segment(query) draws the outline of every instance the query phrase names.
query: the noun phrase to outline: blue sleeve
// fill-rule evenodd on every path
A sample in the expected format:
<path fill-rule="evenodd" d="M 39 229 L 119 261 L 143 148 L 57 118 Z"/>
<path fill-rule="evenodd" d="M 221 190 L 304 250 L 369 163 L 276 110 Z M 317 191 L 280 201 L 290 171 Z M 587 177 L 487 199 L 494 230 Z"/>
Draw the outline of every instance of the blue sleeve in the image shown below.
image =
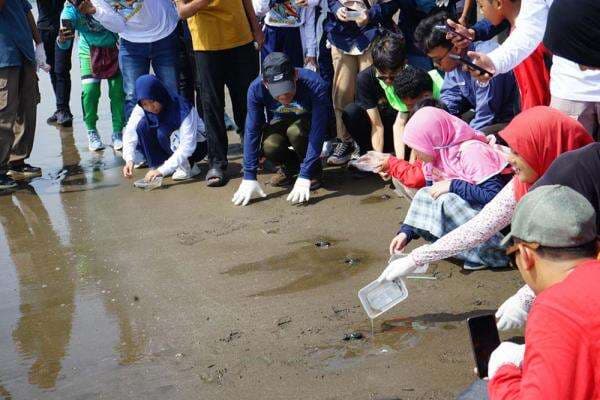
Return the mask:
<path fill-rule="evenodd" d="M 486 19 L 482 19 L 472 26 L 472 28 L 475 32 L 475 41 L 486 41 L 491 39 L 503 31 L 510 28 L 510 23 L 506 19 L 500 24 L 496 26 Z"/>
<path fill-rule="evenodd" d="M 260 150 L 262 134 L 261 130 L 265 122 L 265 117 L 264 112 L 265 108 L 262 97 L 262 82 L 260 76 L 252 82 L 249 88 L 247 98 L 247 112 L 244 137 L 244 174 L 243 179 L 250 180 L 257 180 L 258 159 Z"/>
<path fill-rule="evenodd" d="M 453 72 L 446 73 L 441 89 L 440 96 L 440 100 L 446 107 L 449 113 L 456 116 L 460 116 L 463 111 L 463 105 L 464 101 L 463 96 L 456 78 L 457 75 Z"/>
<path fill-rule="evenodd" d="M 404 6 L 412 2 L 412 0 L 393 0 L 383 3 L 379 3 L 375 4 L 370 8 L 369 13 L 369 19 L 371 23 L 382 23 L 392 18 L 395 13 Z"/>
<path fill-rule="evenodd" d="M 310 71 L 310 75 L 314 75 L 315 82 L 312 86 L 315 90 L 311 93 L 312 103 L 312 108 L 311 123 L 308 138 L 308 146 L 306 155 L 300 167 L 300 171 L 299 176 L 303 178 L 310 179 L 315 164 L 320 162 L 320 156 L 325 138 L 328 123 L 329 107 L 330 106 L 327 85 L 317 74 Z"/>
<path fill-rule="evenodd" d="M 454 179 L 451 181 L 450 192 L 455 193 L 473 206 L 483 206 L 491 201 L 504 186 L 505 182 L 499 174 L 478 185 L 469 183 L 462 180 Z"/>
<path fill-rule="evenodd" d="M 407 245 L 411 241 L 419 238 L 419 235 L 415 232 L 415 228 L 410 225 L 406 224 L 402 224 L 397 234 L 404 233 L 407 235 Z"/>
<path fill-rule="evenodd" d="M 335 15 L 340 8 L 344 7 L 342 3 L 340 1 L 336 0 L 328 0 L 328 3 L 329 11 Z"/>
<path fill-rule="evenodd" d="M 494 124 L 496 113 L 501 111 L 504 98 L 502 91 L 505 79 L 500 78 L 496 77 L 490 81 L 488 85 L 483 87 L 475 82 L 474 78 L 472 82 L 476 100 L 475 114 L 469 125 L 476 130 Z"/>

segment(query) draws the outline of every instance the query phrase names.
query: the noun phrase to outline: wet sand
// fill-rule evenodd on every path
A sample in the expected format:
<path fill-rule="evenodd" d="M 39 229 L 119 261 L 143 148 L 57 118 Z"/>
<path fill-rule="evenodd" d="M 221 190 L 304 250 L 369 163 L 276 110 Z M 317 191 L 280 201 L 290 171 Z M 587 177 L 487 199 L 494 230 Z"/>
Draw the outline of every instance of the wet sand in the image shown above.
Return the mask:
<path fill-rule="evenodd" d="M 429 270 L 437 280 L 407 280 L 409 299 L 375 321 L 375 336 L 356 296 L 359 289 L 377 277 L 387 260 L 387 245 L 409 205 L 375 177 L 356 180 L 340 169 L 326 169 L 324 187 L 314 193 L 309 206 L 291 206 L 284 200 L 288 191 L 264 186 L 269 198 L 240 209 L 229 202 L 240 181 L 240 148 L 232 133 L 231 181 L 225 188 L 207 188 L 201 180 L 177 183 L 165 179 L 166 187 L 148 193 L 132 187 L 132 182 L 121 178 L 122 159 L 109 147 L 101 153 L 89 153 L 81 115 L 77 62 L 74 62 L 72 101 L 75 124 L 72 130 L 45 125 L 54 101 L 47 76 L 41 76 L 42 103 L 38 109 L 38 130 L 31 162 L 44 168 L 44 176 L 22 185 L 16 193 L 0 196 L 0 272 L 2 305 L 0 309 L 0 399 L 383 399 L 451 399 L 473 380 L 473 363 L 465 320 L 479 310 L 494 309 L 521 284 L 515 271 L 479 271 L 464 275 L 457 265 L 440 261 Z M 104 140 L 110 142 L 110 116 L 104 83 L 99 128 Z M 344 342 L 344 334 L 359 330 L 366 338 Z M 314 246 L 319 241 L 328 241 L 331 246 Z M 267 182 L 269 175 L 259 175 L 260 182 Z"/>

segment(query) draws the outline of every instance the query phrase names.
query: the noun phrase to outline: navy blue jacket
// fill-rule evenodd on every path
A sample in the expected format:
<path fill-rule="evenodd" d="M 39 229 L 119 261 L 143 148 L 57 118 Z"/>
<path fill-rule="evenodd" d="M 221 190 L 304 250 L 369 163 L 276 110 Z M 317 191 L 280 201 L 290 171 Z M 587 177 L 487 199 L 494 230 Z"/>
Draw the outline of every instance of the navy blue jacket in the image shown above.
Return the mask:
<path fill-rule="evenodd" d="M 266 122 L 275 121 L 290 118 L 308 117 L 311 121 L 308 139 L 308 146 L 305 158 L 300 167 L 300 177 L 310 179 L 314 167 L 320 160 L 320 156 L 327 129 L 330 103 L 327 83 L 316 73 L 307 69 L 297 68 L 298 78 L 296 85 L 296 94 L 290 106 L 284 106 L 273 98 L 263 83 L 263 79 L 260 74 L 250 85 L 247 96 L 247 113 L 244 138 L 244 179 L 256 180 L 262 135 L 262 129 Z"/>

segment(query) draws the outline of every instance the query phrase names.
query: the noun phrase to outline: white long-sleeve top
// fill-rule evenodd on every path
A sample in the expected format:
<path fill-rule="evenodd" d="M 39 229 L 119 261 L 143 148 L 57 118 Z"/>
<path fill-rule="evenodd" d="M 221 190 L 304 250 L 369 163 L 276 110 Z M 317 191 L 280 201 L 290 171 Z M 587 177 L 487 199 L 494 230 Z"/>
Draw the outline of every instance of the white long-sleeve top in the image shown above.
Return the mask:
<path fill-rule="evenodd" d="M 129 5 L 125 0 L 91 0 L 97 11 L 92 16 L 108 30 L 117 33 L 125 40 L 136 43 L 151 43 L 162 39 L 170 35 L 176 29 L 179 18 L 177 11 L 172 1 L 168 0 L 138 0 Z"/>
<path fill-rule="evenodd" d="M 205 128 L 203 121 L 199 116 L 196 109 L 192 108 L 189 114 L 182 122 L 178 130 L 174 131 L 171 135 L 171 149 L 173 153 L 157 170 L 164 176 L 172 174 L 178 167 L 187 165 L 189 157 L 194 153 L 197 143 L 206 141 Z M 134 160 L 134 155 L 138 142 L 137 127 L 140 121 L 144 116 L 144 110 L 137 104 L 133 110 L 124 130 L 123 139 L 123 158 L 126 162 Z"/>
<path fill-rule="evenodd" d="M 519 14 L 515 21 L 515 26 L 511 33 L 502 45 L 488 54 L 494 64 L 497 74 L 507 73 L 513 69 L 527 58 L 537 47 L 542 42 L 546 27 L 549 8 L 552 4 L 554 0 L 522 0 Z"/>
<path fill-rule="evenodd" d="M 317 53 L 317 41 L 315 25 L 316 14 L 315 10 L 315 6 L 319 4 L 319 0 L 309 0 L 307 7 L 294 6 L 291 2 L 284 4 L 278 3 L 275 8 L 269 8 L 269 0 L 252 0 L 255 12 L 258 17 L 265 17 L 265 25 L 276 27 L 299 28 L 304 52 L 308 57 L 316 57 Z M 296 18 L 286 13 L 286 7 L 290 7 L 298 14 Z"/>
<path fill-rule="evenodd" d="M 562 99 L 586 102 L 600 102 L 600 71 L 594 70 L 590 70 L 582 71 L 577 63 L 571 61 L 554 55 L 551 71 L 550 88 L 552 96 Z"/>

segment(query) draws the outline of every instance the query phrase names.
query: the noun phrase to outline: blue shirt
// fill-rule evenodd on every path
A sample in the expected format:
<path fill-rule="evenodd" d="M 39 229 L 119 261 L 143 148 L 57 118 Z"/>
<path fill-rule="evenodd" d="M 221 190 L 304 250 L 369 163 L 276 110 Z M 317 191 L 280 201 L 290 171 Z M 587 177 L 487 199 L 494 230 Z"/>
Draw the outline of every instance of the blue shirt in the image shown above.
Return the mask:
<path fill-rule="evenodd" d="M 469 109 L 475 109 L 475 116 L 470 122 L 470 126 L 475 129 L 480 129 L 493 124 L 507 122 L 514 118 L 514 110 L 518 93 L 515 79 L 512 72 L 496 75 L 487 86 L 482 86 L 469 73 L 462 70 L 462 63 L 457 68 L 445 74 L 444 82 L 442 86 L 440 99 L 451 114 L 459 116 Z M 488 53 L 498 46 L 494 41 L 471 43 L 469 50 L 484 53 Z"/>
<path fill-rule="evenodd" d="M 0 68 L 9 67 L 21 66 L 23 62 L 23 57 L 27 60 L 34 62 L 35 58 L 32 33 L 27 20 L 27 15 L 32 7 L 26 0 L 6 0 L 4 7 L 0 12 Z"/>
<path fill-rule="evenodd" d="M 274 99 L 264 85 L 261 74 L 252 82 L 248 90 L 247 100 L 248 106 L 245 128 L 244 141 L 244 179 L 256 180 L 258 165 L 258 159 L 261 145 L 262 129 L 265 123 L 284 119 L 305 117 L 311 120 L 308 138 L 308 146 L 305 158 L 300 167 L 300 177 L 310 179 L 312 170 L 316 163 L 320 161 L 320 156 L 327 129 L 330 102 L 328 92 L 328 86 L 318 74 L 310 70 L 297 68 L 298 78 L 296 85 L 296 95 L 289 106 L 285 106 Z"/>

